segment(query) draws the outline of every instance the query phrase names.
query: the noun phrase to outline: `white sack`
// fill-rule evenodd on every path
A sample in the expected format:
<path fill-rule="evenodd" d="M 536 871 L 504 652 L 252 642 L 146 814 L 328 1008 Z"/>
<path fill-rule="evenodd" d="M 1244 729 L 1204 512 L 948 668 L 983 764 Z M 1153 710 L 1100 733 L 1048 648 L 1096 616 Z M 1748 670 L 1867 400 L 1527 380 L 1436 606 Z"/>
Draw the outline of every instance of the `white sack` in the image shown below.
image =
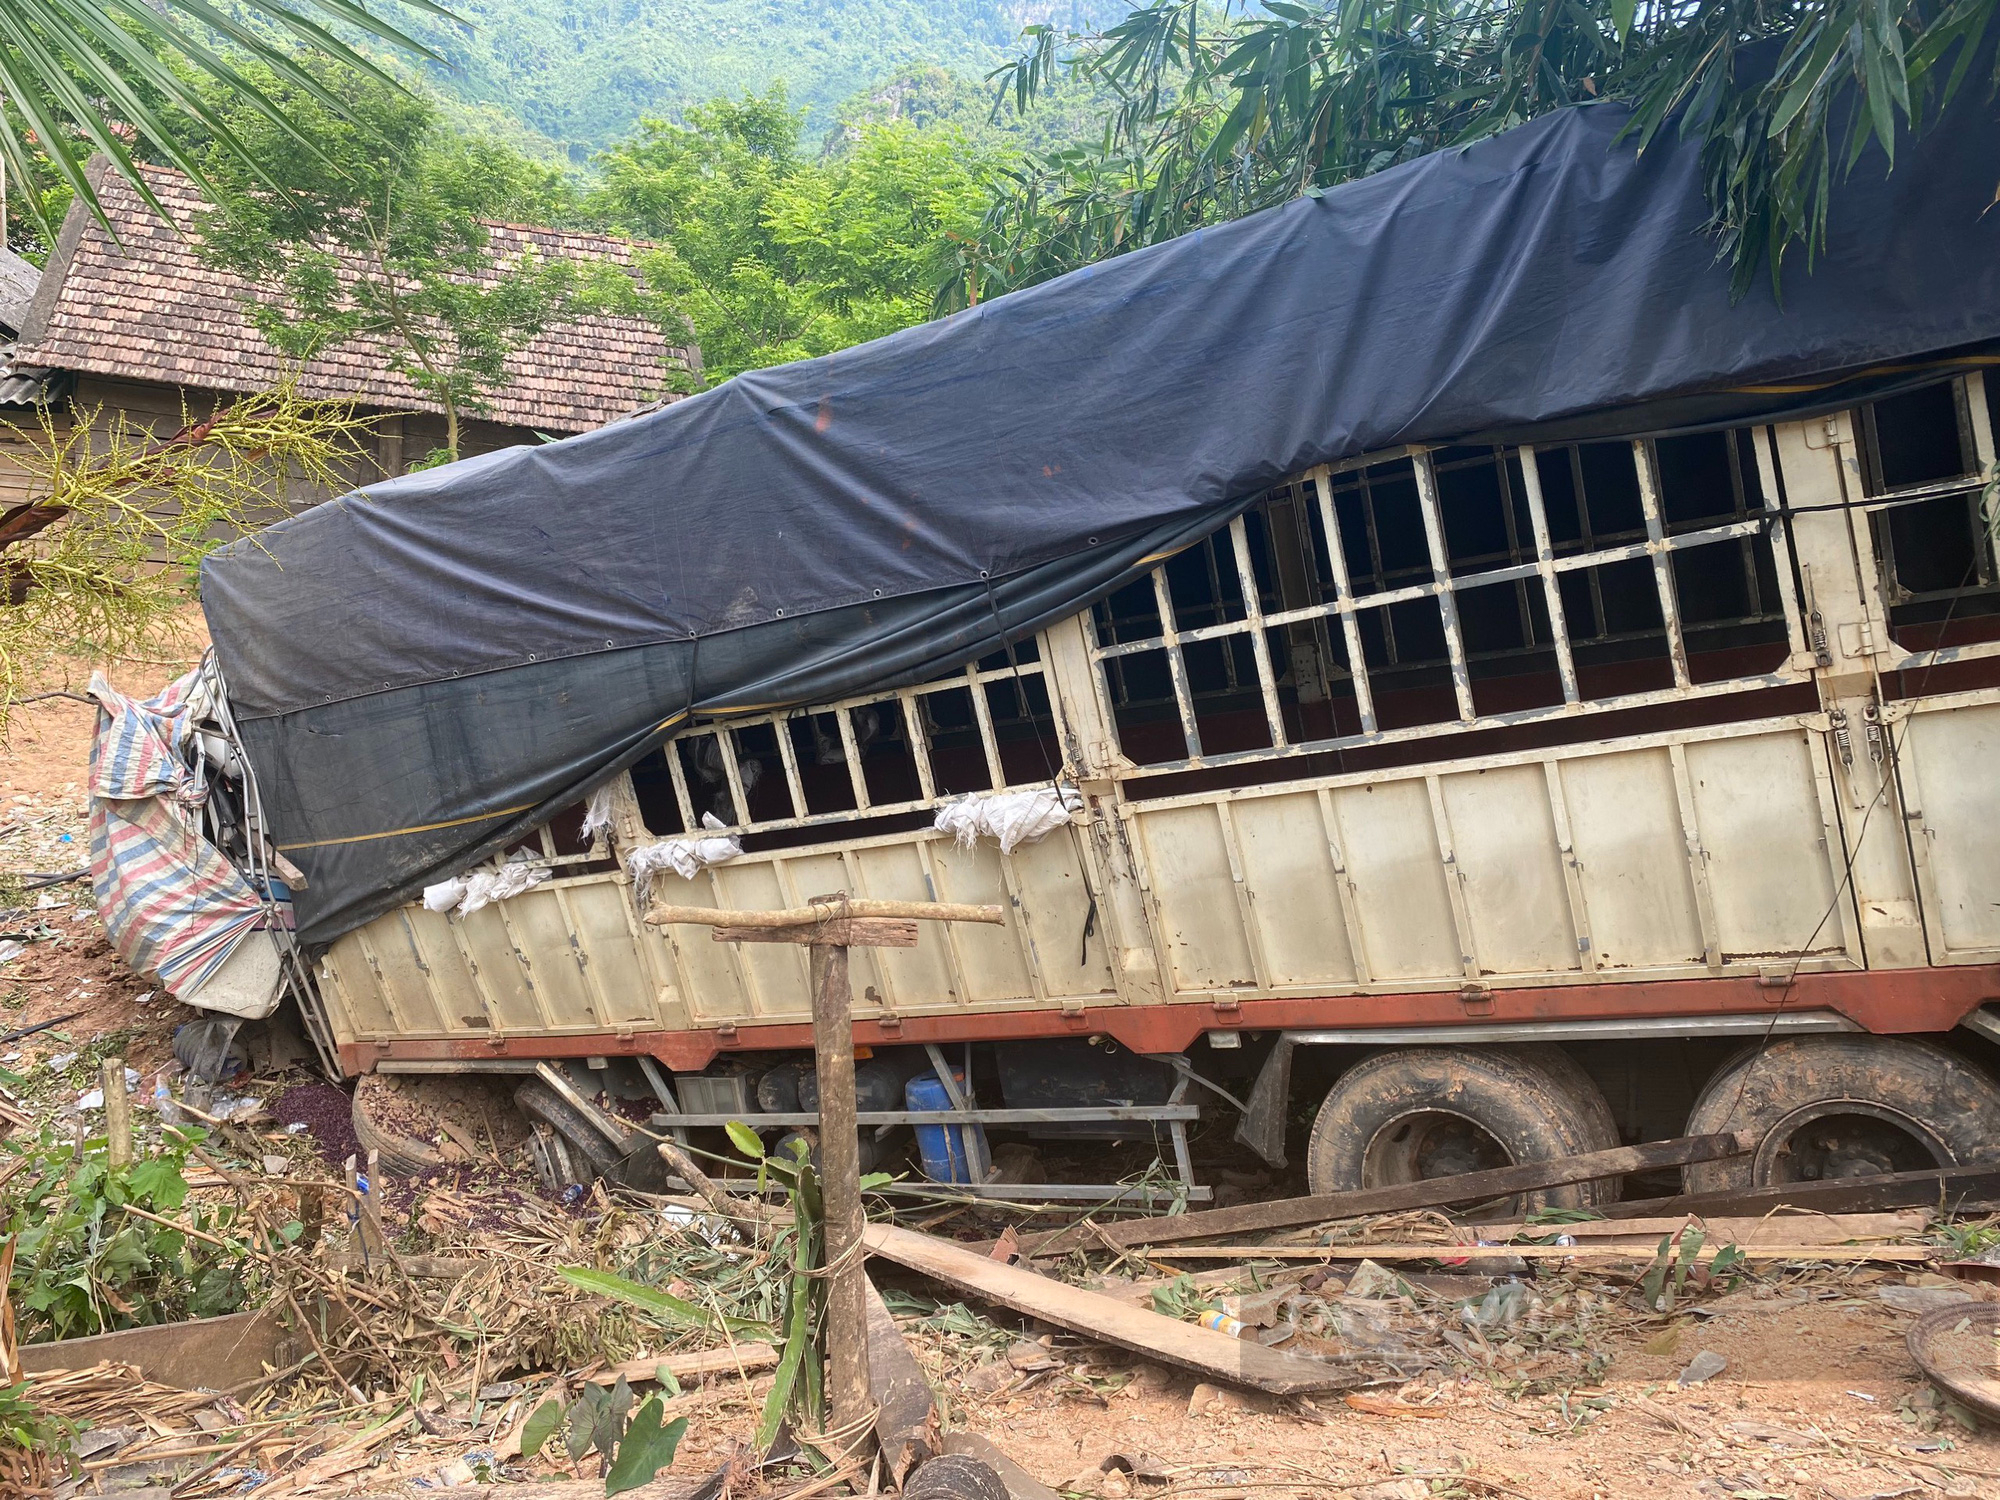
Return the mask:
<path fill-rule="evenodd" d="M 553 871 L 547 867 L 515 862 L 496 868 L 486 867 L 425 888 L 423 900 L 426 908 L 439 913 L 456 908 L 460 915 L 468 915 L 495 901 L 517 896 L 552 877 Z"/>
<path fill-rule="evenodd" d="M 1010 854 L 1019 846 L 1037 841 L 1065 823 L 1084 806 L 1080 793 L 1073 786 L 1048 786 L 1029 790 L 974 794 L 943 805 L 936 816 L 935 829 L 952 834 L 961 848 L 971 849 L 981 835 L 998 841 L 1002 854 Z"/>
<path fill-rule="evenodd" d="M 741 842 L 733 836 L 664 840 L 642 845 L 630 851 L 626 858 L 626 868 L 637 886 L 642 901 L 650 900 L 651 881 L 655 874 L 669 870 L 689 880 L 703 868 L 742 855 Z M 720 830 L 727 826 L 712 814 L 703 814 L 702 822 L 705 829 Z"/>

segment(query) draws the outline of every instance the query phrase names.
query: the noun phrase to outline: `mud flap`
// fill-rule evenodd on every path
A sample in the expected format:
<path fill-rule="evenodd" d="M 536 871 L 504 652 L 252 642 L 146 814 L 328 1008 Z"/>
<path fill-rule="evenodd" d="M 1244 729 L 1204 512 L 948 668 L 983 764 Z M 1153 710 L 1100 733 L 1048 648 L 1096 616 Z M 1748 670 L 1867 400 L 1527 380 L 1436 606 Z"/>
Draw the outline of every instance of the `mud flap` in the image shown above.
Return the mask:
<path fill-rule="evenodd" d="M 1234 1131 L 1234 1139 L 1254 1152 L 1274 1169 L 1282 1169 L 1288 1164 L 1285 1149 L 1285 1128 L 1294 1042 L 1289 1036 L 1281 1034 L 1259 1072 L 1247 1099 L 1247 1108 Z"/>

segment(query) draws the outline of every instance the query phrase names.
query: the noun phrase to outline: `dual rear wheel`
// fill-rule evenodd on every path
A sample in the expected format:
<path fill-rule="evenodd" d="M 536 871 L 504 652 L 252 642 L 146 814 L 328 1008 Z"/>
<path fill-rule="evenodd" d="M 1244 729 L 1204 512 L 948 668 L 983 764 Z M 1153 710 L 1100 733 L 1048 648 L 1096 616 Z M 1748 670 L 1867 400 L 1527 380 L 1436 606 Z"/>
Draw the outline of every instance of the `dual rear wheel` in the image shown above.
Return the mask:
<path fill-rule="evenodd" d="M 1752 1154 L 1684 1169 L 1685 1190 L 1704 1193 L 2000 1160 L 2000 1087 L 1973 1063 L 1931 1042 L 1860 1035 L 1794 1037 L 1744 1048 L 1707 1082 L 1687 1121 L 1686 1134 L 1750 1131 L 1760 1143 Z M 1333 1085 L 1315 1121 L 1307 1154 L 1308 1182 L 1315 1194 L 1373 1188 L 1616 1147 L 1620 1136 L 1602 1092 L 1574 1061 L 1553 1045 L 1405 1048 L 1378 1053 L 1353 1066 Z M 1620 1185 L 1616 1180 L 1548 1188 L 1515 1200 L 1516 1209 L 1586 1208 L 1616 1200 Z"/>

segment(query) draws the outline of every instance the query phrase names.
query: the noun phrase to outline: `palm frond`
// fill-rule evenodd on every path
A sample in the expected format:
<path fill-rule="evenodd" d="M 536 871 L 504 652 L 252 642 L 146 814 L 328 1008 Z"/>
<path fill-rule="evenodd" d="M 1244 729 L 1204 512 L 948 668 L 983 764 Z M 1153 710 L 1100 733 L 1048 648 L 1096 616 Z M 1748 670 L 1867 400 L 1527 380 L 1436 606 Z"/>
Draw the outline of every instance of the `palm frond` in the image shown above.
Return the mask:
<path fill-rule="evenodd" d="M 116 0 L 0 0 L 0 92 L 13 111 L 0 111 L 0 157 L 16 181 L 30 181 L 37 154 L 89 210 L 109 227 L 85 163 L 93 152 L 104 156 L 164 218 L 165 212 L 138 169 L 131 138 L 134 134 L 206 188 L 206 177 L 183 141 L 182 120 L 191 121 L 217 147 L 259 172 L 258 164 L 211 104 L 208 91 L 219 87 L 313 150 L 313 142 L 245 72 L 248 63 L 301 90 L 338 117 L 351 118 L 347 104 L 323 85 L 277 37 L 290 36 L 297 50 L 318 54 L 394 86 L 395 78 L 361 47 L 375 45 L 430 61 L 438 55 L 414 36 L 353 0 L 243 0 L 230 7 L 203 0 Z M 391 0 L 394 5 L 438 19 L 456 19 L 438 0 Z M 29 201 L 42 235 L 54 238 L 38 200 Z M 348 43 L 330 28 L 337 24 L 364 39 L 360 46 Z"/>

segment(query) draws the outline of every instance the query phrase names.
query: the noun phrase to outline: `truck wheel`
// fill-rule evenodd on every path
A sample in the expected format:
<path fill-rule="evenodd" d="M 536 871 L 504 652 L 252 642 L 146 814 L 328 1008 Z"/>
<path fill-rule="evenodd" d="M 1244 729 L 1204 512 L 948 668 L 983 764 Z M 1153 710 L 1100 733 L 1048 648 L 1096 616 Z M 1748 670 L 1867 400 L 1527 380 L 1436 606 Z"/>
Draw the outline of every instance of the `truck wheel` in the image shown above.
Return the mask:
<path fill-rule="evenodd" d="M 1687 1166 L 1683 1177 L 1688 1192 L 1712 1192 L 2000 1160 L 2000 1086 L 1967 1061 L 1929 1042 L 1861 1035 L 1827 1035 L 1784 1039 L 1739 1053 L 1707 1083 L 1687 1123 L 1690 1135 L 1751 1130 L 1761 1141 L 1752 1155 Z"/>
<path fill-rule="evenodd" d="M 1367 1058 L 1340 1076 L 1317 1114 L 1307 1153 L 1308 1188 L 1316 1194 L 1386 1186 L 1604 1149 L 1617 1144 L 1609 1110 L 1596 1086 L 1563 1054 L 1552 1064 L 1544 1047 L 1437 1047 L 1388 1050 Z M 1583 1207 L 1616 1199 L 1616 1182 L 1567 1185 L 1543 1190 L 1516 1200 L 1522 1208 Z"/>
<path fill-rule="evenodd" d="M 542 1082 L 525 1082 L 515 1093 L 515 1103 L 530 1122 L 532 1133 L 528 1148 L 540 1185 L 551 1197 L 562 1198 L 571 1187 L 587 1187 L 598 1178 L 615 1176 L 623 1155 L 570 1105 Z"/>

